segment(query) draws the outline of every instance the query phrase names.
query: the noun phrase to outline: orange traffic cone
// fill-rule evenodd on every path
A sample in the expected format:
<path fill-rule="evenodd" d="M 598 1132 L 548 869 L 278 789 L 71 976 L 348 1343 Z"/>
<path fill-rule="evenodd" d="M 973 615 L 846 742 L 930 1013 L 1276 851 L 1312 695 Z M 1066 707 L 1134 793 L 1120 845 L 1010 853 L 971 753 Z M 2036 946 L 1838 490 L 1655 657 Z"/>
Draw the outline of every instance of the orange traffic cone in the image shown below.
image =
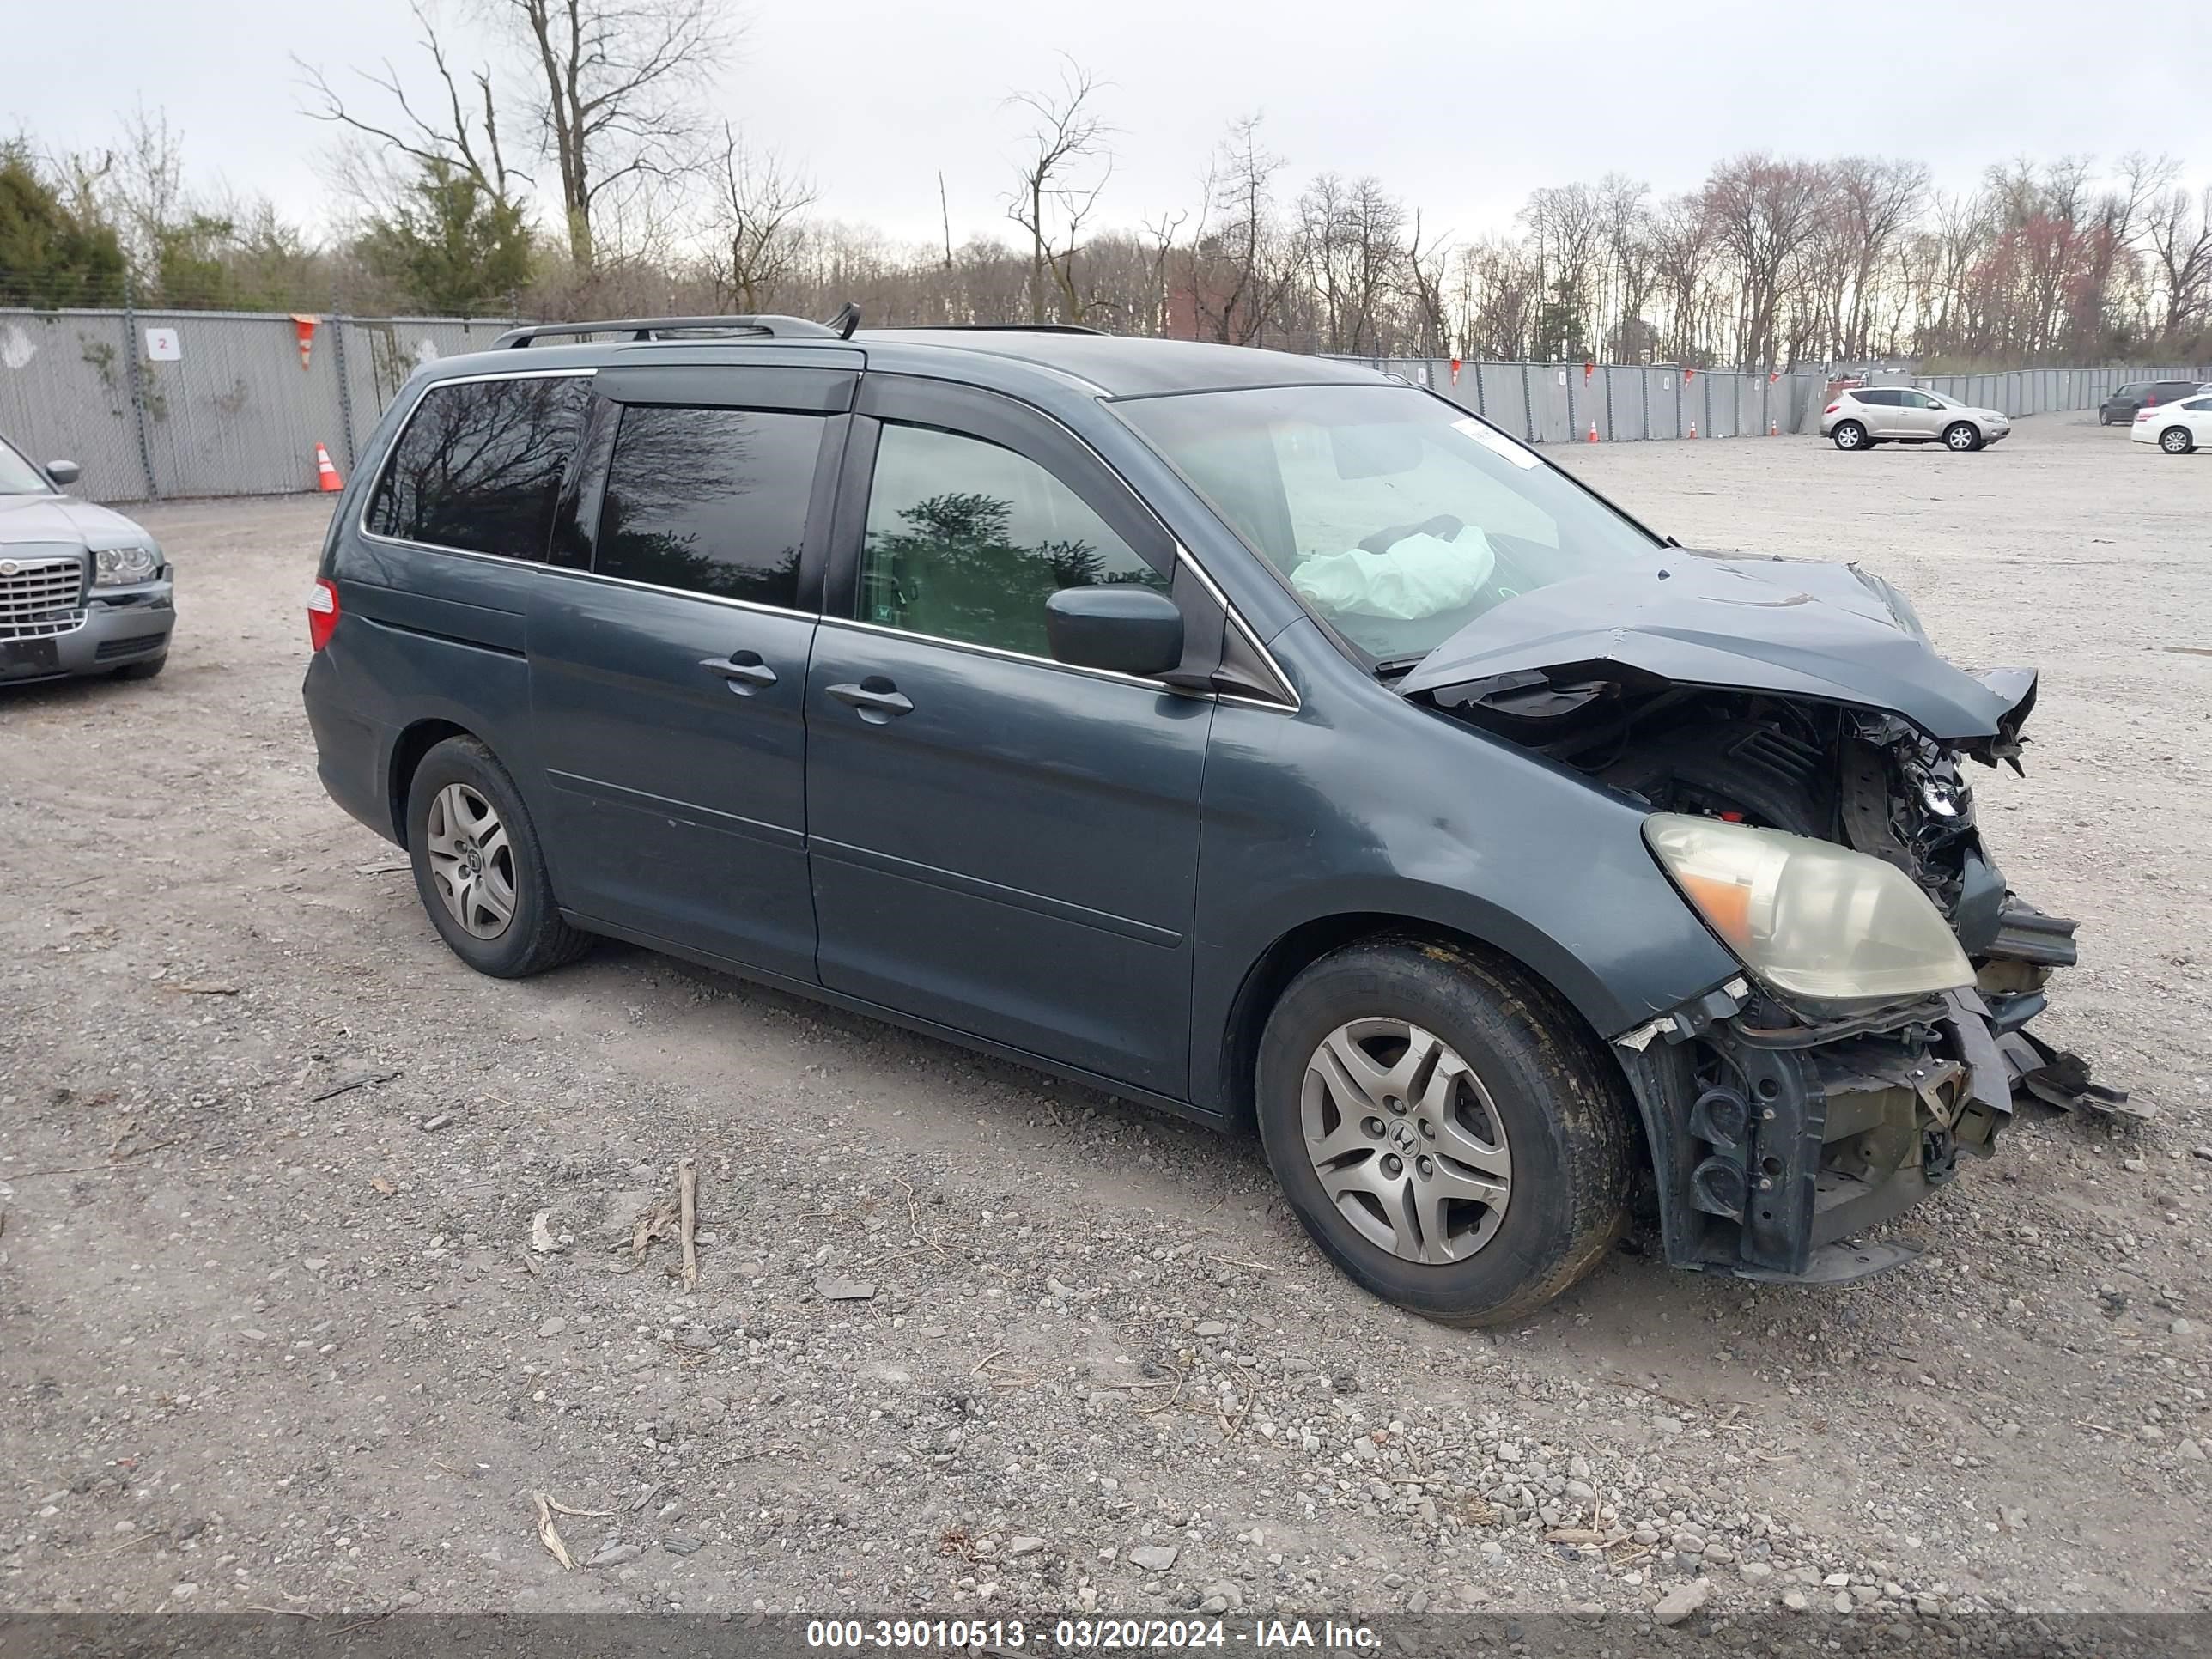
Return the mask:
<path fill-rule="evenodd" d="M 325 445 L 319 441 L 315 446 L 315 453 L 319 490 L 325 493 L 340 492 L 343 488 L 343 482 Z"/>
<path fill-rule="evenodd" d="M 1589 428 L 1586 442 L 1595 444 L 1600 441 L 1598 431 L 1594 418 Z"/>
<path fill-rule="evenodd" d="M 1696 422 L 1693 419 L 1690 423 L 1688 436 L 1694 441 L 1699 436 Z"/>
<path fill-rule="evenodd" d="M 1776 421 L 1770 419 L 1770 436 L 1778 435 L 1778 424 Z"/>

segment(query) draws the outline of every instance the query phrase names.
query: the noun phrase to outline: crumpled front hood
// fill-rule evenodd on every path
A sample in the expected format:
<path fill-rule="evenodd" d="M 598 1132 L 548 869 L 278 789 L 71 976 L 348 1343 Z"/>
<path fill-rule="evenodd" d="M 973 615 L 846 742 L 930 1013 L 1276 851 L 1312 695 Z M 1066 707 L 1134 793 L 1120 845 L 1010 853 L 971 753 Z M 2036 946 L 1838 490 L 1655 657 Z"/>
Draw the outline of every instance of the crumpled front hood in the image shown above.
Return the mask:
<path fill-rule="evenodd" d="M 1709 556 L 1674 549 L 1662 557 L 1611 573 L 1553 584 L 1502 603 L 1446 640 L 1397 684 L 1401 695 L 1437 691 L 1502 675 L 1609 663 L 1680 684 L 1771 692 L 1875 709 L 1898 714 L 1940 740 L 1959 742 L 2015 732 L 2034 678 L 2021 671 L 1998 671 L 1985 682 L 1949 665 L 1935 653 L 1908 607 L 1883 583 L 1842 563 Z"/>
<path fill-rule="evenodd" d="M 152 536 L 132 520 L 106 507 L 72 497 L 56 495 L 0 495 L 0 545 L 27 544 L 59 544 L 98 549 L 119 545 L 156 545 Z"/>

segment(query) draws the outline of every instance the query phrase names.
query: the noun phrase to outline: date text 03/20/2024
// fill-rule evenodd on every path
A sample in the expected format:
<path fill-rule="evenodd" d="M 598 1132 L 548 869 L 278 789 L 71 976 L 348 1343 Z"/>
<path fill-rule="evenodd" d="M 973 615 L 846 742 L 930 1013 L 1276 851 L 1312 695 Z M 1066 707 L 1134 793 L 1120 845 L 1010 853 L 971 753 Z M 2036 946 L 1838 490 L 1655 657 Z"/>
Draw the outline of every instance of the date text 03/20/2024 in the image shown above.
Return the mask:
<path fill-rule="evenodd" d="M 1108 1619 L 1060 1620 L 1048 1626 L 1018 1620 L 812 1620 L 806 1626 L 807 1647 L 835 1650 L 881 1650 L 983 1648 L 988 1650 L 1165 1650 L 1241 1647 L 1255 1650 L 1315 1649 L 1365 1652 L 1379 1646 L 1380 1638 L 1367 1626 L 1333 1620 L 1262 1620 L 1236 1626 L 1217 1620 Z"/>

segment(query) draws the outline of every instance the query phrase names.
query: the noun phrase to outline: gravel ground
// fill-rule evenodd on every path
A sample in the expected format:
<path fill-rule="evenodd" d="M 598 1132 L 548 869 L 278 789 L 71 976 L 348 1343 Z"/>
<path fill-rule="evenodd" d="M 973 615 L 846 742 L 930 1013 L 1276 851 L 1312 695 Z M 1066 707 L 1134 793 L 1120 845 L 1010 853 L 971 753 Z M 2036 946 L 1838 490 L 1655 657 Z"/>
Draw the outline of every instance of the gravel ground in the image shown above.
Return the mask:
<path fill-rule="evenodd" d="M 1990 453 L 1837 453 L 1808 439 L 1572 448 L 1570 465 L 1689 544 L 1856 557 L 1905 586 L 1957 660 L 2043 665 L 2027 779 L 1977 777 L 1989 834 L 2014 883 L 2044 907 L 2084 918 L 2085 966 L 2065 978 L 2045 1028 L 2159 1110 L 2145 1129 L 2035 1114 L 1901 1228 L 1931 1248 L 1895 1274 L 1826 1293 L 1675 1274 L 1631 1246 L 1524 1328 L 1451 1334 L 1366 1299 L 1327 1268 L 1276 1200 L 1258 1152 L 1023 1070 L 615 947 L 528 984 L 476 978 L 437 943 L 389 848 L 324 799 L 299 703 L 302 599 L 326 509 L 315 499 L 147 508 L 183 571 L 179 645 L 162 680 L 18 690 L 0 707 L 0 1609 L 629 1609 L 962 1612 L 1650 1608 L 1705 1598 L 1692 1628 L 1798 1606 L 1913 1619 L 1991 1610 L 2209 1608 L 2205 1243 L 2212 1127 L 2204 823 L 2212 817 L 2212 457 L 2166 459 L 2073 416 L 2046 416 Z M 665 1239 L 633 1263 L 629 1231 L 689 1155 L 698 1161 L 701 1280 L 686 1296 Z M 563 1571 L 536 1534 L 539 1492 L 578 1567 Z"/>

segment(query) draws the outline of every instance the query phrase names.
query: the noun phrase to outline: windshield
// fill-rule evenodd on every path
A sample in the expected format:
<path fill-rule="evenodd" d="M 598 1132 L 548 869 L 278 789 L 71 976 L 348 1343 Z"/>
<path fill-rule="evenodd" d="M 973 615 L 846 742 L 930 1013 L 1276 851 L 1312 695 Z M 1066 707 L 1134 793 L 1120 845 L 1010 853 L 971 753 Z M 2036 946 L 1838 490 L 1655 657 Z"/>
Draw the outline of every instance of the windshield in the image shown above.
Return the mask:
<path fill-rule="evenodd" d="M 17 452 L 3 441 L 0 441 L 0 495 L 49 494 L 50 487 L 42 474 Z"/>
<path fill-rule="evenodd" d="M 1378 664 L 1416 661 L 1486 611 L 1532 589 L 1620 567 L 1659 550 L 1653 538 L 1520 446 L 1442 399 L 1407 386 L 1310 386 L 1182 394 L 1120 402 L 1111 406 L 1176 469 L 1250 548 L 1281 574 L 1311 611 Z"/>

